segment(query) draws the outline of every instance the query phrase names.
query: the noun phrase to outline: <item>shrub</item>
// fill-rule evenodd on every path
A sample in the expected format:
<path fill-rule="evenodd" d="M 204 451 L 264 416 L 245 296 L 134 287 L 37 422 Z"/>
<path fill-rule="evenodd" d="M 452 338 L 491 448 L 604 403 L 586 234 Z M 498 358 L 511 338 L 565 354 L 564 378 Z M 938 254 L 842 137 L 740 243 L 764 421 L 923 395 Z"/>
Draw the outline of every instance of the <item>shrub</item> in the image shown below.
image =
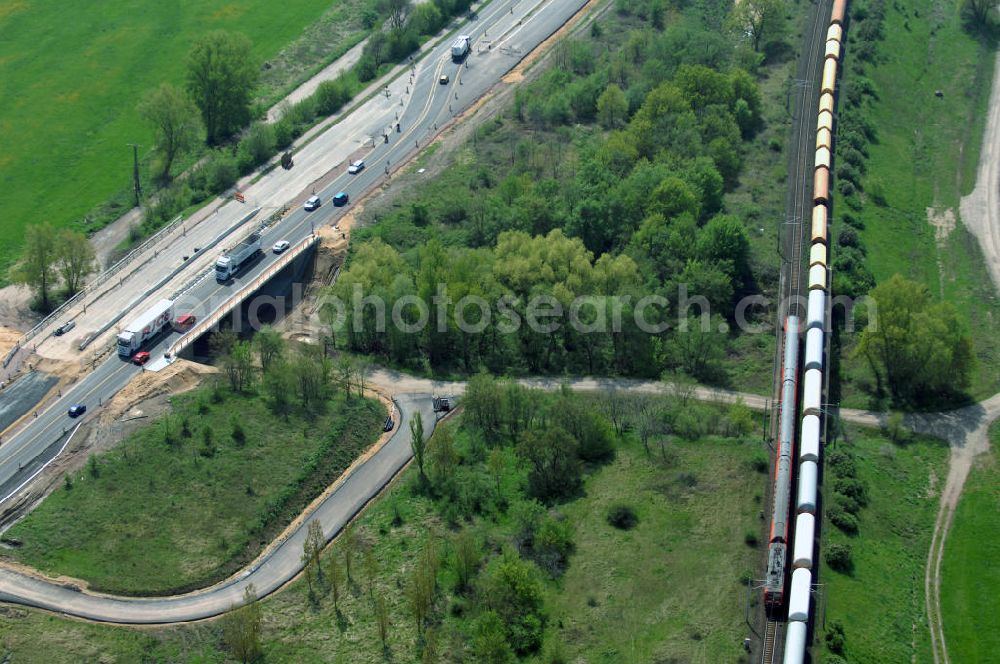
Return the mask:
<path fill-rule="evenodd" d="M 827 646 L 830 651 L 839 655 L 844 655 L 845 639 L 844 630 L 842 624 L 838 621 L 831 621 L 830 627 L 827 630 L 825 637 Z"/>
<path fill-rule="evenodd" d="M 249 174 L 258 166 L 266 162 L 275 152 L 275 139 L 272 125 L 265 123 L 255 123 L 239 143 L 237 150 L 237 164 L 241 174 Z"/>
<path fill-rule="evenodd" d="M 751 461 L 751 466 L 753 470 L 759 473 L 767 473 L 768 471 L 769 461 L 766 455 L 762 453 L 757 453 Z"/>
<path fill-rule="evenodd" d="M 638 516 L 634 509 L 629 505 L 618 504 L 610 508 L 607 516 L 607 520 L 610 525 L 621 530 L 630 530 L 638 524 Z"/>
<path fill-rule="evenodd" d="M 826 455 L 826 463 L 828 468 L 838 477 L 856 477 L 856 467 L 853 457 L 847 452 L 843 450 L 836 450 Z"/>
<path fill-rule="evenodd" d="M 834 481 L 833 488 L 836 493 L 849 497 L 855 500 L 859 505 L 864 506 L 868 504 L 868 497 L 865 485 L 859 480 L 855 478 L 838 478 Z"/>
<path fill-rule="evenodd" d="M 752 548 L 756 547 L 758 543 L 758 537 L 757 533 L 751 530 L 745 532 L 744 541 L 746 545 Z"/>
<path fill-rule="evenodd" d="M 845 227 L 840 232 L 838 236 L 838 244 L 844 246 L 857 247 L 859 243 L 858 233 L 853 228 Z"/>
<path fill-rule="evenodd" d="M 331 115 L 338 111 L 350 98 L 350 95 L 345 82 L 343 78 L 339 77 L 331 81 L 325 81 L 320 84 L 314 94 L 315 102 L 315 107 L 317 115 Z"/>
<path fill-rule="evenodd" d="M 241 448 L 246 443 L 246 435 L 244 430 L 239 422 L 234 420 L 233 423 L 231 436 L 235 444 Z"/>
<path fill-rule="evenodd" d="M 569 556 L 575 547 L 573 538 L 574 534 L 572 524 L 566 519 L 558 520 L 550 516 L 543 519 L 534 536 L 533 549 L 533 558 L 542 570 L 546 572 L 553 578 L 559 576 L 564 571 Z"/>
<path fill-rule="evenodd" d="M 825 559 L 830 568 L 836 571 L 847 574 L 850 573 L 853 567 L 851 547 L 847 544 L 841 543 L 831 543 L 826 547 L 825 554 Z"/>
<path fill-rule="evenodd" d="M 831 523 L 847 534 L 852 535 L 856 534 L 858 530 L 858 522 L 856 517 L 838 505 L 835 505 L 826 510 L 826 515 Z"/>

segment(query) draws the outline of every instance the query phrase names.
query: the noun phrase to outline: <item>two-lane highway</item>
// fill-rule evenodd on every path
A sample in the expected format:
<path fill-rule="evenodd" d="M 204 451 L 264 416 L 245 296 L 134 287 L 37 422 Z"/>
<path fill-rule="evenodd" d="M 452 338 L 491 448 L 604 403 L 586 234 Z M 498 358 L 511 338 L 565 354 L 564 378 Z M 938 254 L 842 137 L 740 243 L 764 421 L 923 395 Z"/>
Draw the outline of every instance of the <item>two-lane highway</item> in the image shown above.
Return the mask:
<path fill-rule="evenodd" d="M 525 0 L 493 3 L 460 31 L 472 37 L 473 49 L 463 63 L 451 62 L 450 49 L 453 37 L 446 37 L 412 68 L 411 81 L 404 77 L 393 84 L 399 93 L 381 101 L 374 110 L 367 104 L 361 108 L 369 137 L 389 136 L 389 143 L 378 142 L 363 156 L 369 167 L 357 174 L 343 172 L 319 192 L 324 204 L 313 213 L 297 208 L 264 234 L 262 241 L 264 255 L 230 283 L 218 284 L 209 271 L 177 300 L 177 313 L 191 312 L 200 318 L 216 310 L 245 284 L 254 279 L 278 258 L 269 252 L 272 244 L 281 238 L 297 244 L 322 224 L 333 224 L 364 194 L 385 180 L 385 167 L 401 164 L 429 143 L 452 118 L 478 100 L 529 52 L 553 33 L 585 5 L 585 1 Z M 129 382 L 141 369 L 113 355 L 71 387 L 0 445 L 0 505 L 9 499 L 58 453 L 67 432 L 78 422 L 66 415 L 70 404 L 82 403 L 89 407 L 85 419 Z M 178 336 L 171 330 L 148 349 L 156 360 Z M 346 207 L 334 207 L 331 198 L 342 190 L 352 199 Z M 122 320 L 125 324 L 141 312 L 133 311 Z M 442 73 L 450 76 L 448 85 L 438 82 Z M 227 244 L 232 245 L 246 234 L 236 234 Z M 289 200 L 299 192 L 289 192 Z M 401 106 L 391 104 L 399 98 Z"/>

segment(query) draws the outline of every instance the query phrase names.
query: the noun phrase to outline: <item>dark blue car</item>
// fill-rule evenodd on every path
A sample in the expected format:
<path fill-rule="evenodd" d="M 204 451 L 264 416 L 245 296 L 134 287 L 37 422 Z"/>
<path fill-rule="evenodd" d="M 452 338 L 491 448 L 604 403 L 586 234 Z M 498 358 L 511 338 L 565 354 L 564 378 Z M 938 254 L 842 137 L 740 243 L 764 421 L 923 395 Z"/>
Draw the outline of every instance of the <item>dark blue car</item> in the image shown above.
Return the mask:
<path fill-rule="evenodd" d="M 75 404 L 69 407 L 68 414 L 71 417 L 78 417 L 86 412 L 86 405 L 82 404 Z"/>
<path fill-rule="evenodd" d="M 344 192 L 339 192 L 334 196 L 333 200 L 334 206 L 343 206 L 347 205 L 349 198 L 348 194 Z"/>

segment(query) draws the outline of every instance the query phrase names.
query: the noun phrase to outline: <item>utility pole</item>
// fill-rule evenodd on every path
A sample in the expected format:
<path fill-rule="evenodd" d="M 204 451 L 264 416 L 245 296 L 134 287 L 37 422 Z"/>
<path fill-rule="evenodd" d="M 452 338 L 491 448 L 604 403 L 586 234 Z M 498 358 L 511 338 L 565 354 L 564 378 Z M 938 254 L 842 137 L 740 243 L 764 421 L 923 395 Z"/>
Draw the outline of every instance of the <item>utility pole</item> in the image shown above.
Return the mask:
<path fill-rule="evenodd" d="M 133 170 L 133 182 L 135 202 L 135 206 L 139 208 L 141 195 L 141 185 L 139 175 L 138 152 L 139 144 L 130 144 L 133 148 L 134 163 Z"/>

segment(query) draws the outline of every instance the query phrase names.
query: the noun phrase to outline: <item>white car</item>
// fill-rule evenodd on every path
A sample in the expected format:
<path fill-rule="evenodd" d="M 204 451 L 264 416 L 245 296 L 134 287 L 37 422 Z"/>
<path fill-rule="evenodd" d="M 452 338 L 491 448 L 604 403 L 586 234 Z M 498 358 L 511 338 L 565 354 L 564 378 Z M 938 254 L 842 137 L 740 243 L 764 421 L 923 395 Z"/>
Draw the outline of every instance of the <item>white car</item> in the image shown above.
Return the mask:
<path fill-rule="evenodd" d="M 290 242 L 286 240 L 281 240 L 273 245 L 272 249 L 273 253 L 278 254 L 282 253 L 290 247 Z"/>
<path fill-rule="evenodd" d="M 314 195 L 309 198 L 304 204 L 304 209 L 307 211 L 311 211 L 316 209 L 321 206 L 321 200 L 319 196 Z"/>
<path fill-rule="evenodd" d="M 365 163 L 362 159 L 354 162 L 349 166 L 348 171 L 350 174 L 354 174 L 358 173 L 365 168 Z"/>

